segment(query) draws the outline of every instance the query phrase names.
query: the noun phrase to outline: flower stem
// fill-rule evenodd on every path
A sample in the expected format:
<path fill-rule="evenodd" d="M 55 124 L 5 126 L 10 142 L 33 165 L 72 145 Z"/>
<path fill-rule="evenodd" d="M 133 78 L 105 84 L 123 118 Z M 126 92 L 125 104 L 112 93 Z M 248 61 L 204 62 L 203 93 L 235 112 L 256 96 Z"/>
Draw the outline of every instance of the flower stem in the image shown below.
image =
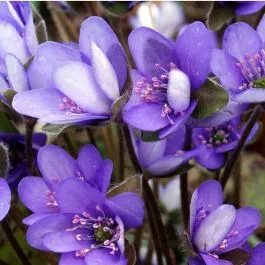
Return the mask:
<path fill-rule="evenodd" d="M 96 140 L 91 128 L 86 128 L 86 132 L 89 138 L 91 144 L 92 144 L 96 147 L 97 147 L 96 142 Z"/>
<path fill-rule="evenodd" d="M 188 229 L 189 217 L 189 200 L 188 183 L 188 174 L 187 172 L 180 175 L 180 179 L 181 197 L 181 205 L 183 220 L 184 226 L 186 230 Z"/>
<path fill-rule="evenodd" d="M 63 133 L 62 136 L 68 150 L 70 154 L 74 157 L 76 156 L 76 152 L 70 137 L 68 133 Z"/>
<path fill-rule="evenodd" d="M 34 129 L 37 120 L 35 118 L 27 117 L 29 116 L 24 116 L 25 126 L 25 149 L 27 161 L 30 173 L 33 175 L 36 175 L 37 173 L 35 166 L 34 155 L 33 153 L 32 140 Z"/>
<path fill-rule="evenodd" d="M 223 188 L 224 189 L 228 181 L 232 171 L 240 153 L 241 152 L 252 129 L 254 125 L 257 121 L 259 118 L 262 111 L 261 105 L 257 105 L 253 111 L 251 115 L 240 139 L 236 147 L 233 151 L 230 157 L 227 162 L 222 175 L 220 179 L 221 179 L 221 184 Z"/>
<path fill-rule="evenodd" d="M 26 265 L 31 265 L 31 263 L 26 255 L 23 251 L 15 237 L 6 219 L 1 222 L 1 223 L 3 230 L 6 236 L 6 237 L 12 246 L 17 255 L 21 262 L 21 264 Z"/>
<path fill-rule="evenodd" d="M 121 128 L 119 126 L 118 128 L 119 144 L 119 162 L 118 160 L 119 170 L 118 172 L 119 176 L 119 180 L 121 183 L 124 179 L 125 164 L 124 157 L 124 141 L 123 132 Z"/>

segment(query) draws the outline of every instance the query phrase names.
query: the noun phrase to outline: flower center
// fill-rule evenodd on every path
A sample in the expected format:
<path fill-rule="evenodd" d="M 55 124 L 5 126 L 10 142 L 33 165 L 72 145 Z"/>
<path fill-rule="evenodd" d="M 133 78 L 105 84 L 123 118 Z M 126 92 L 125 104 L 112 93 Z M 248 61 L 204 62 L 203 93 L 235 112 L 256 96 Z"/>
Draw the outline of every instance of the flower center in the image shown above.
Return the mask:
<path fill-rule="evenodd" d="M 47 201 L 46 206 L 53 209 L 56 213 L 57 212 L 59 211 L 58 204 L 55 198 L 55 193 L 51 191 L 49 191 L 46 193 L 46 197 Z"/>
<path fill-rule="evenodd" d="M 227 235 L 220 245 L 217 249 L 216 252 L 225 250 L 229 245 L 229 241 L 230 241 L 240 233 L 236 230 L 231 230 Z"/>
<path fill-rule="evenodd" d="M 88 247 L 75 252 L 76 257 L 84 257 L 88 253 L 94 249 L 99 248 L 105 248 L 110 250 L 110 254 L 114 255 L 119 249 L 117 245 L 117 241 L 119 240 L 120 236 L 120 228 L 118 224 L 111 218 L 106 216 L 102 209 L 97 205 L 96 210 L 101 214 L 96 218 L 92 217 L 88 212 L 84 212 L 80 215 L 75 215 L 72 221 L 73 227 L 65 230 L 71 232 L 77 232 L 75 235 L 76 240 L 81 241 L 87 241 Z"/>
<path fill-rule="evenodd" d="M 239 68 L 243 76 L 245 77 L 246 81 L 239 88 L 239 90 L 243 90 L 248 88 L 251 87 L 261 88 L 265 87 L 265 50 L 263 49 L 262 48 L 261 52 L 250 56 L 247 53 L 244 60 L 237 63 L 237 65 Z"/>
<path fill-rule="evenodd" d="M 200 134 L 199 133 L 198 138 L 201 142 L 201 144 L 207 145 L 207 147 L 217 147 L 224 144 L 228 144 L 230 140 L 232 131 L 233 131 L 233 127 L 229 124 L 228 124 L 221 127 L 218 127 L 206 128 L 204 134 Z"/>
<path fill-rule="evenodd" d="M 146 78 L 143 78 L 136 84 L 135 91 L 140 97 L 142 101 L 144 101 L 148 103 L 157 103 L 162 105 L 161 113 L 161 117 L 166 118 L 168 118 L 169 122 L 173 125 L 174 124 L 174 120 L 172 119 L 172 115 L 177 114 L 174 110 L 174 109 L 169 106 L 167 99 L 167 91 L 169 76 L 170 71 L 178 68 L 177 67 L 172 61 L 169 65 L 169 70 L 166 69 L 159 64 L 155 64 L 155 67 L 157 71 L 157 76 L 152 76 L 151 81 Z"/>
<path fill-rule="evenodd" d="M 84 113 L 84 111 L 73 101 L 67 97 L 63 97 L 62 99 L 62 103 L 59 104 L 59 109 L 63 111 L 65 111 L 66 116 L 71 116 Z"/>

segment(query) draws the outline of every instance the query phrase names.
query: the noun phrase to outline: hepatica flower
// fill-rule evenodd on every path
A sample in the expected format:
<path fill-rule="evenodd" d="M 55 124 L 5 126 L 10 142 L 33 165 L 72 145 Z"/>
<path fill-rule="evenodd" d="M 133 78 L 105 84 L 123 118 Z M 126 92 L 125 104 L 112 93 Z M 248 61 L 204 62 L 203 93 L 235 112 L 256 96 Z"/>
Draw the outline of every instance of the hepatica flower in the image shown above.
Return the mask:
<path fill-rule="evenodd" d="M 223 204 L 223 195 L 220 183 L 219 182 L 210 180 L 203 183 L 194 192 L 191 200 L 190 213 L 190 239 L 194 250 L 198 253 L 199 257 L 191 257 L 189 264 L 192 265 L 225 265 L 232 265 L 232 263 L 222 259 L 222 254 L 240 248 L 245 243 L 248 238 L 259 225 L 261 221 L 261 217 L 260 213 L 257 209 L 250 207 L 244 207 L 236 210 L 233 205 Z"/>
<path fill-rule="evenodd" d="M 197 147 L 202 146 L 206 147 L 203 152 L 199 153 L 196 158 L 199 164 L 209 169 L 215 170 L 221 168 L 224 164 L 226 160 L 226 153 L 234 149 L 236 146 L 244 130 L 245 125 L 240 125 L 240 116 L 218 126 L 213 127 L 201 128 L 193 128 L 193 144 Z M 256 123 L 251 132 L 247 140 L 247 143 L 253 139 L 259 128 L 258 123 Z"/>
<path fill-rule="evenodd" d="M 223 50 L 215 49 L 213 52 L 211 62 L 211 67 L 213 72 L 219 79 L 221 83 L 228 91 L 232 100 L 241 103 L 256 103 L 265 101 L 265 49 L 265 37 L 264 33 L 265 27 L 265 17 L 263 17 L 258 26 L 256 31 L 246 23 L 241 22 L 230 25 L 224 33 L 223 42 Z"/>
<path fill-rule="evenodd" d="M 251 252 L 251 257 L 247 264 L 248 265 L 264 265 L 265 263 L 265 243 L 261 243 L 255 247 Z"/>
<path fill-rule="evenodd" d="M 10 167 L 8 172 L 7 179 L 8 184 L 13 188 L 16 187 L 20 179 L 29 174 L 28 168 L 27 161 L 25 153 L 25 138 L 22 134 L 8 133 L 0 132 L 0 141 L 4 143 L 8 147 L 10 163 Z M 33 151 L 35 156 L 41 146 L 43 146 L 46 142 L 46 135 L 41 133 L 35 133 L 33 136 Z"/>
<path fill-rule="evenodd" d="M 39 121 L 57 124 L 80 123 L 90 124 L 98 120 L 106 120 L 110 118 L 112 104 L 119 96 L 125 82 L 127 74 L 127 66 L 124 51 L 116 36 L 107 23 L 102 19 L 98 17 L 90 17 L 82 23 L 79 42 L 79 49 L 72 45 L 65 45 L 53 42 L 47 42 L 39 46 L 34 59 L 28 71 L 29 81 L 33 90 L 19 93 L 14 97 L 13 104 L 14 109 L 22 114 L 41 119 Z"/>
<path fill-rule="evenodd" d="M 191 94 L 201 86 L 207 78 L 209 71 L 209 61 L 211 52 L 215 44 L 214 38 L 211 32 L 209 32 L 201 22 L 195 22 L 186 28 L 184 32 L 179 37 L 176 42 L 167 39 L 157 32 L 149 28 L 141 27 L 134 30 L 129 37 L 129 44 L 137 69 L 133 74 L 134 88 L 133 94 L 129 102 L 124 108 L 123 119 L 130 125 L 144 131 L 160 131 L 160 138 L 165 137 L 175 130 L 186 121 L 196 106 L 196 102 L 192 99 Z"/>
<path fill-rule="evenodd" d="M 141 140 L 134 135 L 133 131 L 131 131 L 135 151 L 137 155 L 139 161 L 143 169 L 147 170 L 148 172 L 154 176 L 160 176 L 172 173 L 176 170 L 182 165 L 186 163 L 191 159 L 197 156 L 204 148 L 200 146 L 192 150 L 185 150 L 184 146 L 185 144 L 185 140 L 186 130 L 184 126 L 181 126 L 177 131 L 173 133 L 165 139 L 159 141 L 151 142 L 146 142 Z"/>
<path fill-rule="evenodd" d="M 12 2 L 6 1 L 4 2 L 0 2 L 0 71 L 0 99 L 7 103 L 7 101 L 3 95 L 8 89 L 12 89 L 18 92 L 24 91 L 29 89 L 28 79 L 23 66 L 34 53 L 38 45 L 37 39 L 34 26 L 31 7 L 29 2 L 24 2 L 14 1 Z"/>
<path fill-rule="evenodd" d="M 31 246 L 43 250 L 61 253 L 60 265 L 73 264 L 79 265 L 92 264 L 128 264 L 124 254 L 125 243 L 124 234 L 125 229 L 137 227 L 142 224 L 144 213 L 143 202 L 136 194 L 129 192 L 121 193 L 108 199 L 106 195 L 112 171 L 112 161 L 102 159 L 94 146 L 88 145 L 82 148 L 76 161 L 59 147 L 49 145 L 42 148 L 38 155 L 39 167 L 43 177 L 28 177 L 23 179 L 19 186 L 19 192 L 20 198 L 25 205 L 35 213 L 24 221 L 30 225 L 27 234 L 27 240 Z"/>

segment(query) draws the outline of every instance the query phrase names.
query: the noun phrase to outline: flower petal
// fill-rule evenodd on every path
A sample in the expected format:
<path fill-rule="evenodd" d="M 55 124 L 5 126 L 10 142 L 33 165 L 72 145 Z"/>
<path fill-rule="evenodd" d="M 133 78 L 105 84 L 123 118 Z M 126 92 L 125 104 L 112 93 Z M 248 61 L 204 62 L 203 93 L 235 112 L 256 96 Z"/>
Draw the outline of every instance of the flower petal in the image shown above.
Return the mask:
<path fill-rule="evenodd" d="M 54 189 L 58 183 L 68 178 L 77 176 L 77 172 L 78 168 L 76 161 L 63 149 L 57 146 L 53 145 L 46 145 L 40 149 L 38 153 L 37 158 L 39 169 L 45 181 L 50 187 Z"/>
<path fill-rule="evenodd" d="M 210 63 L 211 64 L 211 68 L 214 74 L 217 76 L 224 88 L 229 90 L 233 92 L 239 92 L 239 88 L 245 81 L 245 79 L 240 70 L 237 66 L 237 60 L 225 51 L 218 49 L 214 49 L 212 55 Z"/>
<path fill-rule="evenodd" d="M 147 103 L 143 104 L 137 105 L 123 111 L 123 118 L 125 122 L 134 127 L 144 131 L 156 131 L 165 127 L 170 124 L 169 123 L 168 119 L 161 117 L 162 108 L 161 105 L 153 103 Z"/>
<path fill-rule="evenodd" d="M 59 265 L 86 265 L 85 261 L 83 261 L 85 260 L 79 257 L 76 257 L 74 253 L 64 253 L 63 255 L 62 253 L 59 263 Z"/>
<path fill-rule="evenodd" d="M 103 265 L 101 264 L 108 265 L 126 265 L 127 263 L 127 261 L 125 257 L 124 256 L 112 255 L 109 253 L 110 251 L 106 249 L 102 248 L 97 248 L 99 249 L 95 249 L 87 254 L 85 257 L 85 259 L 86 265 Z"/>
<path fill-rule="evenodd" d="M 236 209 L 231 205 L 227 205 L 225 204 L 220 206 L 215 210 L 208 215 L 201 223 L 198 228 L 194 237 L 194 243 L 200 252 L 207 253 L 215 249 L 219 245 L 220 245 L 222 241 L 231 229 L 235 221 L 236 217 Z"/>
<path fill-rule="evenodd" d="M 101 89 L 108 98 L 113 101 L 118 98 L 120 94 L 118 82 L 115 72 L 110 62 L 101 49 L 92 41 L 91 44 L 91 62 L 97 82 L 99 85 Z"/>
<path fill-rule="evenodd" d="M 49 41 L 40 45 L 37 50 L 33 61 L 30 66 L 28 71 L 29 81 L 32 89 L 41 88 L 52 88 L 53 83 L 52 82 L 52 76 L 54 69 L 55 69 L 69 61 L 81 61 L 80 53 L 78 50 L 70 48 L 66 45 L 61 44 L 54 42 Z"/>
<path fill-rule="evenodd" d="M 239 22 L 231 25 L 227 28 L 224 34 L 223 41 L 223 47 L 224 51 L 228 53 L 240 61 L 244 61 L 245 57 L 246 54 L 251 55 L 250 56 L 260 52 L 262 48 L 262 42 L 256 31 L 253 28 L 247 24 L 243 22 Z"/>
<path fill-rule="evenodd" d="M 265 89 L 263 88 L 250 88 L 240 93 L 233 96 L 233 100 L 239 103 L 258 103 L 265 102 Z"/>
<path fill-rule="evenodd" d="M 193 194 L 191 199 L 190 210 L 190 237 L 193 238 L 196 228 L 196 217 L 200 210 L 202 210 L 206 213 L 209 214 L 219 207 L 223 202 L 223 195 L 222 188 L 219 182 L 211 180 L 203 183 L 195 190 Z"/>
<path fill-rule="evenodd" d="M 263 16 L 259 23 L 257 27 L 257 32 L 263 43 L 264 46 L 265 42 L 265 15 L 263 15 Z"/>
<path fill-rule="evenodd" d="M 95 146 L 90 144 L 87 144 L 80 149 L 77 160 L 79 166 L 81 170 L 81 171 L 84 175 L 85 180 L 89 182 L 93 182 L 97 171 L 99 169 L 102 162 L 102 158 L 101 158 L 100 154 Z"/>
<path fill-rule="evenodd" d="M 205 81 L 210 71 L 209 63 L 212 50 L 216 45 L 216 42 L 212 32 L 208 31 L 202 22 L 194 22 L 188 26 L 178 38 L 176 42 L 176 51 L 180 68 L 183 71 L 189 76 L 191 84 L 192 90 L 198 89 Z"/>
<path fill-rule="evenodd" d="M 92 41 L 101 49 L 112 65 L 117 77 L 120 89 L 122 89 L 125 83 L 127 75 L 127 65 L 125 53 L 118 39 L 114 33 L 109 25 L 100 17 L 92 16 L 87 19 L 82 23 L 80 31 L 79 46 L 81 50 L 90 60 L 92 51 L 91 48 L 91 43 Z"/>
<path fill-rule="evenodd" d="M 12 89 L 13 89 L 17 92 L 25 91 L 30 89 L 28 80 L 24 67 L 18 58 L 12 54 L 7 54 L 5 57 L 6 68 L 7 70 L 8 80 L 10 84 Z"/>
<path fill-rule="evenodd" d="M 4 218 L 8 212 L 10 208 L 11 200 L 11 192 L 9 187 L 5 179 L 1 178 L 0 179 L 0 221 L 4 219 Z"/>
<path fill-rule="evenodd" d="M 159 33 L 149 28 L 144 27 L 140 27 L 133 30 L 128 39 L 130 49 L 132 54 L 138 70 L 143 74 L 150 79 L 155 76 L 157 76 L 157 69 L 155 65 L 158 64 L 165 69 L 169 69 L 171 61 L 176 64 L 176 57 L 175 53 L 174 44 Z"/>
<path fill-rule="evenodd" d="M 65 214 L 57 213 L 59 214 L 54 214 L 38 221 L 29 227 L 26 235 L 27 243 L 28 241 L 29 245 L 35 248 L 42 250 L 48 250 L 44 245 L 42 242 L 43 238 L 48 234 L 54 232 L 60 231 L 64 231 L 72 227 L 73 214 Z"/>
<path fill-rule="evenodd" d="M 97 190 L 93 188 L 87 183 L 83 181 L 76 178 L 68 178 L 57 185 L 56 190 L 56 198 L 58 203 L 60 207 L 61 212 L 68 213 L 80 213 L 85 212 L 89 210 L 95 210 L 97 205 L 101 205 L 104 201 L 104 195 Z"/>
<path fill-rule="evenodd" d="M 27 59 L 28 59 L 29 55 L 26 49 L 25 44 L 23 39 L 16 30 L 16 28 L 12 25 L 1 20 L 0 25 L 0 58 L 4 58 L 8 53 L 15 55 L 22 63 L 26 63 Z"/>
<path fill-rule="evenodd" d="M 173 111 L 180 112 L 184 111 L 190 106 L 191 96 L 191 86 L 189 78 L 185 73 L 179 70 L 171 70 L 169 74 L 169 78 L 167 92 L 167 97 L 169 105 L 175 110 Z"/>
<path fill-rule="evenodd" d="M 159 159 L 147 167 L 147 171 L 151 173 L 152 175 L 157 176 L 162 176 L 173 172 L 179 167 L 183 164 L 188 162 L 191 159 L 198 155 L 202 150 L 201 148 L 199 148 L 189 151 L 183 151 L 183 153 L 180 152 L 179 154 L 165 156 Z"/>
<path fill-rule="evenodd" d="M 79 107 L 85 111 L 90 112 L 96 114 L 105 114 L 110 112 L 110 106 L 96 83 L 95 79 L 91 70 L 91 67 L 83 63 L 79 62 L 68 62 L 56 69 L 53 75 L 53 80 L 57 88 L 64 94 L 76 103 Z"/>
<path fill-rule="evenodd" d="M 198 155 L 196 158 L 197 162 L 207 169 L 214 170 L 221 168 L 225 163 L 225 157 L 223 153 L 216 153 L 214 149 L 210 148 L 208 149 L 206 149 L 203 153 Z"/>
<path fill-rule="evenodd" d="M 50 207 L 46 204 L 49 202 L 47 197 L 51 192 L 50 188 L 48 187 L 42 178 L 38 177 L 24 177 L 20 182 L 18 186 L 18 191 L 20 199 L 27 208 L 28 208 L 35 213 L 46 213 L 55 212 L 55 209 L 52 207 Z"/>
<path fill-rule="evenodd" d="M 138 148 L 138 157 L 140 164 L 141 162 L 142 167 L 146 168 L 147 167 L 158 159 L 162 157 L 165 151 L 166 146 L 167 142 L 166 140 L 159 140 L 161 141 L 149 142 L 140 141 Z"/>
<path fill-rule="evenodd" d="M 252 252 L 251 258 L 250 259 L 248 263 L 246 264 L 249 265 L 265 265 L 265 243 L 260 243 L 260 244 L 256 246 Z"/>
<path fill-rule="evenodd" d="M 265 4 L 265 2 L 263 1 L 239 1 L 241 2 L 237 2 L 237 5 L 235 9 L 235 13 L 239 16 L 248 15 L 258 12 Z"/>
<path fill-rule="evenodd" d="M 27 225 L 30 226 L 37 222 L 38 221 L 47 217 L 53 215 L 53 213 L 35 213 L 28 216 L 29 217 L 24 218 L 22 222 Z"/>
<path fill-rule="evenodd" d="M 230 262 L 225 260 L 222 260 L 218 258 L 216 258 L 212 256 L 205 254 L 201 254 L 202 257 L 206 265 L 234 265 Z"/>
<path fill-rule="evenodd" d="M 144 204 L 141 198 L 137 195 L 131 192 L 125 192 L 120 194 L 119 194 L 108 199 L 106 203 L 106 204 L 116 216 L 118 216 L 121 218 L 125 228 L 134 228 L 139 226 L 142 224 L 144 216 Z"/>
<path fill-rule="evenodd" d="M 34 89 L 36 90 L 24 91 L 16 94 L 13 100 L 12 105 L 15 110 L 20 113 L 29 116 L 37 118 L 45 117 L 45 116 L 64 113 L 59 108 L 59 106 L 62 102 L 62 94 L 58 90 L 52 89 Z M 66 118 L 68 117 L 64 114 Z"/>
<path fill-rule="evenodd" d="M 258 228 L 261 223 L 261 215 L 260 211 L 252 207 L 245 207 L 237 210 L 235 222 L 230 231 L 236 233 L 236 234 L 232 235 L 227 239 L 227 243 L 228 245 L 225 249 L 220 251 L 219 249 L 215 252 L 220 253 L 224 253 L 240 247 L 245 243 L 250 235 Z"/>
<path fill-rule="evenodd" d="M 46 248 L 53 252 L 62 253 L 70 252 L 80 250 L 86 248 L 87 248 L 90 243 L 89 241 L 80 240 L 82 241 L 77 240 L 76 235 L 74 232 L 70 231 L 61 231 L 57 232 L 52 232 L 47 234 L 42 240 L 42 241 Z"/>
<path fill-rule="evenodd" d="M 191 257 L 189 260 L 189 265 L 205 265 L 205 263 L 201 258 L 197 257 Z"/>

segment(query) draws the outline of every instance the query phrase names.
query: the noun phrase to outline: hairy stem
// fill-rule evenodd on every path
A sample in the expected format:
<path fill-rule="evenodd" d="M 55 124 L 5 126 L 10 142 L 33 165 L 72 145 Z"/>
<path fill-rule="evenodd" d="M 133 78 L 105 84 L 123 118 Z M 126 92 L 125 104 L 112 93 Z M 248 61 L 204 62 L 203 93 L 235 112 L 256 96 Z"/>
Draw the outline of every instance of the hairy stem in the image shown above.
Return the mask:
<path fill-rule="evenodd" d="M 220 181 L 223 188 L 224 189 L 228 181 L 235 164 L 237 161 L 239 155 L 243 148 L 252 129 L 255 124 L 259 118 L 262 111 L 261 105 L 257 105 L 253 111 L 250 117 L 242 135 L 236 147 L 233 151 L 225 166 L 223 173 L 221 177 L 221 181 Z"/>
<path fill-rule="evenodd" d="M 37 119 L 26 116 L 24 116 L 25 126 L 25 149 L 28 166 L 29 170 L 32 175 L 36 175 L 37 173 L 37 171 L 35 167 L 34 155 L 33 150 L 32 140 L 35 124 L 36 126 L 36 120 Z"/>

